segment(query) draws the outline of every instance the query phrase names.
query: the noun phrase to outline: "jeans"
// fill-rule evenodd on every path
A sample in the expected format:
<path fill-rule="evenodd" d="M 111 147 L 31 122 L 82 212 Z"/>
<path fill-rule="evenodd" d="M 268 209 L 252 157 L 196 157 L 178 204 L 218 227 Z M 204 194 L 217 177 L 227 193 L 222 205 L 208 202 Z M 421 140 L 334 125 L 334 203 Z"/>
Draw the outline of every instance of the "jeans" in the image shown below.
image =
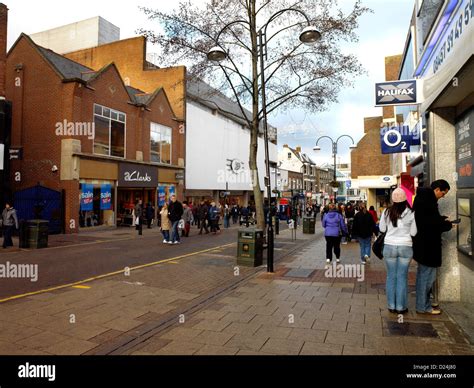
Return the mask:
<path fill-rule="evenodd" d="M 408 271 L 410 262 L 413 255 L 413 249 L 409 246 L 396 246 L 385 244 L 383 251 L 384 261 L 387 272 L 386 283 L 386 295 L 388 308 L 399 311 L 407 310 L 408 304 Z"/>
<path fill-rule="evenodd" d="M 337 259 L 339 259 L 341 254 L 340 247 L 341 237 L 337 237 L 327 236 L 325 237 L 326 241 L 326 258 L 332 261 L 332 252 L 334 249 L 334 253 Z"/>
<path fill-rule="evenodd" d="M 170 235 L 169 230 L 162 230 L 162 234 L 165 241 L 169 241 L 170 237 Z"/>
<path fill-rule="evenodd" d="M 417 273 L 416 280 L 416 310 L 419 312 L 431 312 L 432 310 L 431 302 L 430 297 L 430 291 L 436 279 L 436 267 L 429 267 L 418 263 Z"/>
<path fill-rule="evenodd" d="M 365 261 L 365 256 L 366 254 L 369 258 L 371 254 L 371 237 L 365 238 L 363 238 L 359 237 L 358 239 L 360 246 L 360 252 L 361 260 L 364 261 Z"/>
<path fill-rule="evenodd" d="M 14 226 L 3 226 L 3 235 L 4 239 L 3 244 L 3 248 L 10 247 L 8 246 L 13 246 L 12 235 Z"/>
<path fill-rule="evenodd" d="M 229 228 L 230 226 L 230 220 L 229 216 L 224 216 L 224 228 Z"/>
<path fill-rule="evenodd" d="M 179 220 L 177 221 L 172 222 L 171 237 L 171 241 L 173 242 L 178 241 L 179 243 L 180 239 L 178 228 Z"/>

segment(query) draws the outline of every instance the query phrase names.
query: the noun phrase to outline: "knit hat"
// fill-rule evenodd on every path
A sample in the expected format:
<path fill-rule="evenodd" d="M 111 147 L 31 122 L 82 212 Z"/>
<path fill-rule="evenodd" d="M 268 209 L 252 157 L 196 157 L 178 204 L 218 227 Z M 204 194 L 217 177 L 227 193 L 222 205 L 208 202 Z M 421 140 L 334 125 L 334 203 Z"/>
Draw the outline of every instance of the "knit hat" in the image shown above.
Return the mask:
<path fill-rule="evenodd" d="M 396 188 L 392 193 L 392 201 L 395 203 L 399 203 L 403 202 L 407 200 L 407 198 L 406 194 L 404 190 L 400 188 Z"/>

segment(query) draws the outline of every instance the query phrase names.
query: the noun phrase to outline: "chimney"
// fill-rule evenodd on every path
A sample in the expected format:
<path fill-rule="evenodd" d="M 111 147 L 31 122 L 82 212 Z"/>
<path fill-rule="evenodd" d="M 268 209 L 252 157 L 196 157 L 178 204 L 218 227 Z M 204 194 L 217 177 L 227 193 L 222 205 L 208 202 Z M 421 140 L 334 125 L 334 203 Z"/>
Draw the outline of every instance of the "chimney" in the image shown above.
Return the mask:
<path fill-rule="evenodd" d="M 6 60 L 7 38 L 7 29 L 8 9 L 6 5 L 0 2 L 0 99 L 5 99 L 6 77 Z"/>
<path fill-rule="evenodd" d="M 298 146 L 295 148 L 296 152 L 301 153 L 301 146 Z"/>
<path fill-rule="evenodd" d="M 288 148 L 288 144 L 284 144 L 283 147 L 284 148 Z"/>

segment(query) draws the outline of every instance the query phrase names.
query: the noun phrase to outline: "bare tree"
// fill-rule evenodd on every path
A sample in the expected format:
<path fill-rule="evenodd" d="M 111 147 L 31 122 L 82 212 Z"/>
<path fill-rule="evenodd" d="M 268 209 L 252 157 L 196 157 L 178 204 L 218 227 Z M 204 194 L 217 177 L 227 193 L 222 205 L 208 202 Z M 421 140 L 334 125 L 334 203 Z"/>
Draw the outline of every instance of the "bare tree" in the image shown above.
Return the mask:
<path fill-rule="evenodd" d="M 203 79 L 233 99 L 238 106 L 251 131 L 249 165 L 253 183 L 258 226 L 264 229 L 263 195 L 259 183 L 257 165 L 258 139 L 263 114 L 262 107 L 259 102 L 261 94 L 260 76 L 258 63 L 259 57 L 258 31 L 266 25 L 266 59 L 264 63 L 267 113 L 299 107 L 312 112 L 325 110 L 330 103 L 336 102 L 339 91 L 352 85 L 352 80 L 363 71 L 357 59 L 352 55 L 344 54 L 339 46 L 341 41 L 357 42 L 356 30 L 360 16 L 369 11 L 357 0 L 349 13 L 345 14 L 337 7 L 337 1 L 331 0 L 209 0 L 204 6 L 198 7 L 189 0 L 180 3 L 175 10 L 169 13 L 142 7 L 149 19 L 158 21 L 161 27 L 159 32 L 143 29 L 137 31 L 161 47 L 160 60 L 163 65 L 185 64 L 188 68 L 188 76 Z M 298 10 L 306 13 L 310 23 L 321 32 L 322 37 L 318 43 L 312 46 L 303 45 L 298 39 L 301 32 L 309 23 L 301 13 L 293 10 Z M 228 53 L 227 60 L 218 64 L 208 61 L 206 56 L 210 49 L 217 45 Z M 246 110 L 246 106 L 252 107 L 250 113 Z"/>

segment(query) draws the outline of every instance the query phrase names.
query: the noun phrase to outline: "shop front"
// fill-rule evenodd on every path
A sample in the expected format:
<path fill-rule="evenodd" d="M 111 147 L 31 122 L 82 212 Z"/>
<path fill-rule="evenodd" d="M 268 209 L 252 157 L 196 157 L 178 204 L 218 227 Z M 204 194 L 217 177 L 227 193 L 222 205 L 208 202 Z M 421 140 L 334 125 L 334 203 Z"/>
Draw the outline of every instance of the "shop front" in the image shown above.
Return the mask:
<path fill-rule="evenodd" d="M 105 226 L 115 226 L 115 214 L 114 210 L 115 196 L 115 181 L 110 181 L 90 180 L 82 179 L 80 182 L 80 191 L 81 195 L 79 221 L 79 227 L 84 228 L 106 225 Z"/>
<path fill-rule="evenodd" d="M 157 194 L 158 180 L 158 167 L 142 164 L 124 163 L 120 163 L 119 168 L 117 194 L 117 226 L 129 226 L 133 225 L 134 219 L 134 209 L 139 200 L 142 200 L 143 207 L 152 205 L 156 210 L 158 198 Z"/>
<path fill-rule="evenodd" d="M 451 219 L 460 218 L 461 222 L 458 227 L 443 235 L 443 263 L 438 272 L 438 298 L 442 301 L 457 301 L 474 303 L 474 261 L 472 257 L 472 239 L 471 235 L 473 212 L 474 175 L 472 170 L 474 143 L 472 133 L 474 122 L 474 3 L 470 0 L 460 0 L 456 2 L 446 2 L 440 11 L 441 16 L 430 28 L 438 33 L 430 34 L 414 75 L 421 81 L 423 98 L 420 107 L 420 113 L 426 134 L 424 149 L 425 172 L 428 177 L 425 182 L 425 186 L 437 179 L 445 179 L 451 185 L 451 190 L 439 203 L 440 213 L 447 216 Z"/>

